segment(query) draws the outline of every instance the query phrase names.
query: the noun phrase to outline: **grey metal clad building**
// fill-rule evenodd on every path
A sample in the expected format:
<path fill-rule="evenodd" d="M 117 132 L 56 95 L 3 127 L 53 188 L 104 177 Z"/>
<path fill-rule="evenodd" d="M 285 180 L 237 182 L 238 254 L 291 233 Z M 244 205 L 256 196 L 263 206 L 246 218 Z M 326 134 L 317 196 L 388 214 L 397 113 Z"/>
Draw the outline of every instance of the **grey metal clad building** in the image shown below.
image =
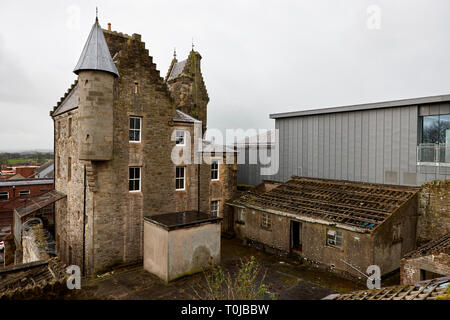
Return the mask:
<path fill-rule="evenodd" d="M 403 185 L 419 185 L 426 181 L 450 179 L 450 95 L 436 96 L 313 110 L 272 114 L 270 118 L 275 119 L 275 128 L 279 130 L 280 165 L 278 173 L 269 179 L 285 181 L 294 175 L 309 177 Z"/>
<path fill-rule="evenodd" d="M 271 176 L 266 176 L 261 174 L 261 170 L 264 166 L 256 159 L 260 159 L 259 153 L 263 152 L 271 158 L 275 141 L 275 130 L 270 130 L 266 132 L 252 137 L 248 137 L 243 140 L 236 143 L 235 146 L 239 156 L 243 156 L 246 162 L 242 163 L 238 163 L 237 167 L 238 167 L 237 183 L 240 185 L 252 185 L 254 186 L 260 184 L 265 179 L 271 179 Z M 255 163 L 252 163 L 250 154 L 252 151 L 255 156 Z"/>

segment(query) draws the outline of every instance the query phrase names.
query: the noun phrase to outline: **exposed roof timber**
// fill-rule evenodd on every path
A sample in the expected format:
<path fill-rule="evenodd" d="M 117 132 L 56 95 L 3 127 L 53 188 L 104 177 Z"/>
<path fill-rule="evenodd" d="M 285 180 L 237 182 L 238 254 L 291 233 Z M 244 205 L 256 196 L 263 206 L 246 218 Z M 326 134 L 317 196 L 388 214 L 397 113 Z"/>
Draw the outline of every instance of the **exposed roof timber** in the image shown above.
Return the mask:
<path fill-rule="evenodd" d="M 418 188 L 394 186 L 378 184 L 297 177 L 293 177 L 288 181 L 267 192 L 261 194 L 249 192 L 231 202 L 233 206 L 256 207 L 263 211 L 273 210 L 276 214 L 284 213 L 291 214 L 301 221 L 301 217 L 309 217 L 311 221 L 322 220 L 329 221 L 325 224 L 335 223 L 369 231 L 373 230 L 404 205 L 418 192 Z"/>
<path fill-rule="evenodd" d="M 396 107 L 415 105 L 434 103 L 445 102 L 450 102 L 450 94 L 445 95 L 431 96 L 425 97 L 406 99 L 372 103 L 352 105 L 326 108 L 309 110 L 301 111 L 297 111 L 271 114 L 268 116 L 272 119 L 286 118 L 293 117 L 299 117 L 303 116 L 324 114 L 357 111 L 373 109 L 378 109 Z"/>

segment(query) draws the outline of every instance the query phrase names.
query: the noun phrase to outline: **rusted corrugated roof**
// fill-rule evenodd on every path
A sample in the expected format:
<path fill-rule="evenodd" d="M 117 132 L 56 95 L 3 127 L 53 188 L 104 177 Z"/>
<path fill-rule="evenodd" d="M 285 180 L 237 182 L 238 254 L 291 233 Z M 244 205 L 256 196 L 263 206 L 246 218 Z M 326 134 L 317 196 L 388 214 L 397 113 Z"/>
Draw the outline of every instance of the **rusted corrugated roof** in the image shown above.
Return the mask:
<path fill-rule="evenodd" d="M 380 184 L 297 177 L 293 176 L 290 180 L 271 190 L 261 194 L 249 192 L 229 204 L 234 205 L 252 207 L 264 210 L 269 210 L 274 213 L 285 213 L 300 217 L 305 217 L 335 223 L 342 226 L 350 226 L 362 230 L 371 231 L 386 220 L 389 216 L 406 203 L 418 192 L 419 188 L 414 187 L 396 186 Z"/>

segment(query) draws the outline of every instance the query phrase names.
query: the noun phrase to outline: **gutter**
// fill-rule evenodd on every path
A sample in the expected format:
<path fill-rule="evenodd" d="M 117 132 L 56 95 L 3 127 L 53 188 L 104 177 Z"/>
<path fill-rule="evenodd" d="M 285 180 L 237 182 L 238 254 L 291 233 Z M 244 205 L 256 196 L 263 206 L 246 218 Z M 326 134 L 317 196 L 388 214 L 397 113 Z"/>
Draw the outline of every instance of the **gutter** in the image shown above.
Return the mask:
<path fill-rule="evenodd" d="M 331 222 L 320 219 L 316 219 L 303 216 L 299 216 L 294 214 L 268 209 L 262 208 L 257 206 L 249 205 L 237 205 L 233 203 L 226 202 L 226 204 L 234 207 L 243 208 L 248 208 L 257 210 L 273 214 L 279 216 L 281 216 L 305 222 L 316 223 L 331 226 L 342 229 L 363 234 L 372 233 L 368 230 L 342 224 L 338 223 Z"/>

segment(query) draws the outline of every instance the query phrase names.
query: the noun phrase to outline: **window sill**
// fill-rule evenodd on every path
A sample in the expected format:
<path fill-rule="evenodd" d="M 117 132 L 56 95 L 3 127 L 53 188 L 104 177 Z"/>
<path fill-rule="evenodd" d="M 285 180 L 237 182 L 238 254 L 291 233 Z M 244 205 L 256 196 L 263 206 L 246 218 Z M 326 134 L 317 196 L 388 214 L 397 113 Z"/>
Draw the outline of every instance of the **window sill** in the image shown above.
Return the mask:
<path fill-rule="evenodd" d="M 129 143 L 135 143 L 133 144 L 141 143 L 141 141 L 129 141 Z"/>
<path fill-rule="evenodd" d="M 338 246 L 327 244 L 326 247 L 327 247 L 335 249 L 342 251 L 343 251 L 343 248 Z"/>

